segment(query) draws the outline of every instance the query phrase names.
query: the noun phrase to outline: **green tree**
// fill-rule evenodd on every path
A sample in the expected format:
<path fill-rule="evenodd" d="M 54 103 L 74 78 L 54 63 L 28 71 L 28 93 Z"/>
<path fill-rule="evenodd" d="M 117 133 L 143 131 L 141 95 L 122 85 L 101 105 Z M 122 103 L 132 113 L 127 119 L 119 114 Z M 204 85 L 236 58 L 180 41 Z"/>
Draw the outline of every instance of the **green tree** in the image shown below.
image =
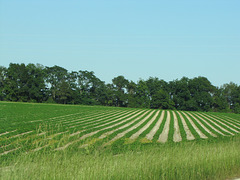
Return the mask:
<path fill-rule="evenodd" d="M 4 89 L 4 84 L 6 77 L 6 73 L 7 69 L 5 67 L 1 66 L 0 67 L 0 99 L 2 102 L 5 98 Z"/>
<path fill-rule="evenodd" d="M 158 91 L 153 95 L 151 107 L 156 109 L 160 108 L 158 109 L 174 109 L 174 105 L 173 101 L 169 99 L 169 94 L 165 91 L 162 89 L 161 89 Z"/>
<path fill-rule="evenodd" d="M 191 100 L 191 94 L 189 90 L 189 79 L 185 77 L 184 76 L 181 80 L 177 80 L 169 82 L 170 94 L 171 99 L 173 102 L 176 109 L 181 110 L 187 110 L 194 104 Z"/>
<path fill-rule="evenodd" d="M 222 88 L 218 88 L 216 87 L 214 92 L 213 99 L 213 110 L 219 112 L 226 112 L 230 111 L 227 100 L 224 95 L 224 89 Z"/>
<path fill-rule="evenodd" d="M 39 64 L 36 65 L 32 64 L 28 64 L 26 67 L 26 69 L 28 73 L 28 79 L 26 83 L 27 90 L 28 94 L 28 101 L 30 101 L 43 102 L 45 97 L 46 90 L 46 86 L 44 80 L 45 76 L 44 71 L 44 66 L 43 66 Z"/>
<path fill-rule="evenodd" d="M 173 105 L 168 104 L 173 101 L 170 101 L 169 88 L 169 87 L 168 83 L 163 80 L 160 80 L 157 78 L 150 77 L 146 82 L 146 86 L 147 84 L 149 94 L 148 94 L 150 101 L 150 107 L 153 108 L 165 108 L 163 109 L 169 108 Z M 164 95 L 164 99 L 163 97 Z"/>
<path fill-rule="evenodd" d="M 67 70 L 61 67 L 57 66 L 52 66 L 54 67 L 47 67 L 45 68 L 45 72 L 47 76 L 46 77 L 46 81 L 50 86 L 50 92 L 49 97 L 53 99 L 53 101 L 58 102 L 62 101 L 60 99 L 61 97 L 59 96 L 63 94 L 61 93 L 57 93 L 57 91 L 61 91 L 60 86 L 61 88 L 60 84 L 65 81 L 66 81 L 67 77 Z"/>
<path fill-rule="evenodd" d="M 10 63 L 10 64 L 7 70 L 4 89 L 4 93 L 6 94 L 6 99 L 12 101 L 27 101 L 28 99 L 28 89 L 27 85 L 28 77 L 28 73 L 25 64 L 16 64 Z"/>
<path fill-rule="evenodd" d="M 143 108 L 150 108 L 150 104 L 149 91 L 148 87 L 145 81 L 144 80 L 140 80 L 140 82 L 139 80 L 136 86 L 136 96 L 135 96 L 137 104 L 136 102 L 137 107 L 136 105 L 136 107 Z"/>
<path fill-rule="evenodd" d="M 223 93 L 226 100 L 227 100 L 229 109 L 230 109 L 234 112 L 238 112 L 238 106 L 240 103 L 240 89 L 238 85 L 234 83 L 230 82 L 229 84 L 224 84 L 221 88 L 223 89 Z"/>
<path fill-rule="evenodd" d="M 189 90 L 191 94 L 192 100 L 193 100 L 197 103 L 191 103 L 197 107 L 189 107 L 191 108 L 202 111 L 208 111 L 212 108 L 213 102 L 213 97 L 214 87 L 208 79 L 204 77 L 196 77 L 198 78 L 191 79 L 189 82 Z"/>
<path fill-rule="evenodd" d="M 127 101 L 128 107 L 133 107 L 131 108 L 136 107 L 137 107 L 136 94 L 136 83 L 135 83 L 132 81 L 128 83 L 127 86 Z"/>
<path fill-rule="evenodd" d="M 115 105 L 118 106 L 123 107 L 127 106 L 127 94 L 126 96 L 127 88 L 126 90 L 128 83 L 129 83 L 127 79 L 124 78 L 124 76 L 119 76 L 112 79 L 114 89 L 116 90 L 114 91 L 115 97 Z"/>

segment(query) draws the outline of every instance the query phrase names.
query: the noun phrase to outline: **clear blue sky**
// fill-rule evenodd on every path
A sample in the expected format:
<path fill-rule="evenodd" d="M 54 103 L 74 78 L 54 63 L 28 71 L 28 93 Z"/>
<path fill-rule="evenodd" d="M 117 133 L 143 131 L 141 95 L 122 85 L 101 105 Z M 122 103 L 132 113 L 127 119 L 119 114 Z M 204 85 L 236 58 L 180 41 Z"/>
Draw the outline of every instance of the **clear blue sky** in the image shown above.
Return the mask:
<path fill-rule="evenodd" d="M 168 81 L 181 78 L 185 76 L 190 78 L 200 76 L 206 76 L 214 85 L 218 86 L 231 81 L 240 85 L 240 0 L 203 0 L 199 1 L 189 0 L 176 0 L 172 1 L 150 0 L 46 0 L 0 0 L 0 65 L 8 67 L 9 63 L 39 63 L 46 66 L 60 65 L 70 71 L 75 70 L 83 70 L 94 71 L 97 77 L 106 82 L 111 82 L 111 79 L 119 75 L 123 75 L 128 79 L 136 82 L 141 78 L 145 80 L 152 76 Z"/>

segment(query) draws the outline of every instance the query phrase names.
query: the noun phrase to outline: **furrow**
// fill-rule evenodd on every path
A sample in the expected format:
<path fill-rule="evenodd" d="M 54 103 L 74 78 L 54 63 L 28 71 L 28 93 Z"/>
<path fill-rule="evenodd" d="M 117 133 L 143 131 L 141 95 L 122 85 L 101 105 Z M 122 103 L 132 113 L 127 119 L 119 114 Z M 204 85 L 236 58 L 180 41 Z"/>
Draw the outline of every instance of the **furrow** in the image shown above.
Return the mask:
<path fill-rule="evenodd" d="M 157 117 L 160 111 L 158 110 L 156 114 L 154 116 L 147 124 L 134 134 L 129 138 L 131 139 L 135 139 L 139 137 L 139 135 L 143 133 L 153 122 Z"/>
<path fill-rule="evenodd" d="M 209 121 L 210 121 L 223 131 L 224 131 L 232 135 L 234 135 L 234 134 L 226 129 L 215 122 L 202 114 L 198 113 L 196 113 L 203 117 Z"/>
<path fill-rule="evenodd" d="M 5 155 L 11 152 L 18 150 L 20 148 L 15 148 L 17 149 L 11 149 L 13 150 L 6 151 L 0 154 L 0 156 Z"/>
<path fill-rule="evenodd" d="M 186 117 L 193 127 L 198 134 L 199 134 L 200 138 L 207 139 L 208 137 L 200 131 L 198 127 L 197 127 L 189 116 L 183 112 L 182 112 Z"/>
<path fill-rule="evenodd" d="M 185 114 L 185 116 L 187 117 L 189 114 L 192 118 L 194 118 L 201 127 L 204 128 L 205 131 L 208 132 L 211 136 L 216 137 L 218 136 L 211 132 L 206 126 L 203 125 L 197 118 L 190 113 L 187 112 L 186 113 L 182 112 L 183 114 Z M 186 113 L 187 113 L 187 114 Z"/>
<path fill-rule="evenodd" d="M 60 116 L 49 118 L 46 120 L 56 119 L 64 117 L 72 116 L 73 115 L 82 114 L 80 113 L 73 113 L 75 114 L 71 114 Z M 26 123 L 30 123 L 42 121 L 44 120 L 34 120 L 32 121 L 25 121 Z"/>
<path fill-rule="evenodd" d="M 49 146 L 49 144 L 48 144 L 46 145 L 45 145 L 41 147 L 36 148 L 30 151 L 32 152 L 36 152 L 44 148 Z"/>
<path fill-rule="evenodd" d="M 165 123 L 164 128 L 162 132 L 159 137 L 158 142 L 164 143 L 167 142 L 169 130 L 170 122 L 171 120 L 170 113 L 171 112 L 167 111 L 167 118 Z"/>
<path fill-rule="evenodd" d="M 162 111 L 161 115 L 158 121 L 151 131 L 150 131 L 146 136 L 147 139 L 152 140 L 154 135 L 155 135 L 161 124 L 163 120 L 165 113 L 165 111 Z"/>
<path fill-rule="evenodd" d="M 65 132 L 61 132 L 54 134 L 48 136 L 47 139 L 51 139 L 59 135 L 64 134 L 70 131 L 63 131 Z"/>
<path fill-rule="evenodd" d="M 237 129 L 240 129 L 240 126 L 235 125 L 236 123 L 237 125 L 237 123 L 227 120 L 215 115 L 208 115 L 209 117 L 216 118 L 222 121 L 224 121 L 224 122 L 229 124 Z M 234 123 L 234 124 L 233 125 L 233 123 Z M 240 124 L 239 123 L 239 125 L 240 125 Z M 239 131 L 238 130 L 238 132 L 239 132 Z"/>
<path fill-rule="evenodd" d="M 146 112 L 143 114 L 138 118 L 137 118 L 134 120 L 118 128 L 111 131 L 105 133 L 100 136 L 99 139 L 102 139 L 108 136 L 109 135 L 110 135 L 117 131 L 121 129 L 123 129 L 129 126 L 135 122 L 140 118 L 144 116 L 147 112 Z M 126 119 L 126 120 L 119 122 L 121 123 L 116 124 L 116 126 L 128 121 L 136 117 L 137 116 L 141 113 L 142 113 L 142 111 L 138 113 L 131 117 Z"/>
<path fill-rule="evenodd" d="M 232 121 L 233 122 L 238 124 L 239 125 L 240 125 L 240 121 L 236 119 L 223 115 L 221 115 L 221 116 L 226 118 Z"/>
<path fill-rule="evenodd" d="M 133 112 L 129 114 L 125 115 L 127 113 L 122 114 L 118 116 L 110 117 L 107 122 L 108 123 L 101 124 L 97 126 L 94 127 L 94 129 L 104 126 L 105 126 L 112 123 L 119 121 L 122 119 L 126 118 L 127 117 L 132 116 L 130 115 L 137 113 L 135 112 L 137 111 Z M 116 120 L 111 121 L 110 122 L 111 118 L 114 118 Z M 109 126 L 105 128 L 104 129 L 108 128 L 107 129 L 110 127 L 115 126 L 113 125 L 111 126 Z M 105 120 L 104 122 L 106 122 Z M 103 130 L 102 128 L 101 130 Z M 119 117 L 121 118 L 118 118 Z"/>
<path fill-rule="evenodd" d="M 18 134 L 14 136 L 9 137 L 11 140 L 11 138 L 15 138 L 26 134 L 32 133 L 34 131 L 30 131 L 26 132 L 23 133 L 19 134 Z"/>
<path fill-rule="evenodd" d="M 15 131 L 5 132 L 0 134 L 0 136 L 1 136 L 14 132 L 18 130 L 13 130 Z"/>
<path fill-rule="evenodd" d="M 186 122 L 182 115 L 178 112 L 177 112 L 181 119 L 185 132 L 186 132 L 187 140 L 194 140 L 195 138 L 188 127 Z"/>
<path fill-rule="evenodd" d="M 96 125 L 101 123 L 102 124 L 104 122 L 109 121 L 109 119 L 113 118 L 117 118 L 123 116 L 124 116 L 123 119 L 127 113 L 128 114 L 131 114 L 136 113 L 134 111 L 130 113 L 129 112 L 131 111 L 128 111 L 124 113 L 120 112 L 116 114 L 118 115 L 114 114 L 116 115 L 112 117 L 110 116 L 102 116 L 104 117 L 94 121 L 90 120 L 92 121 L 86 123 L 86 122 L 80 126 L 82 127 L 80 128 L 86 127 L 90 124 L 94 124 Z M 95 128 L 98 127 L 100 126 L 96 126 Z M 73 126 L 76 127 L 78 126 Z M 103 125 L 99 125 L 101 126 Z M 96 123 L 97 122 L 99 123 Z"/>
<path fill-rule="evenodd" d="M 174 124 L 174 131 L 173 140 L 174 142 L 178 142 L 182 141 L 182 137 L 181 136 L 179 127 L 178 122 L 178 120 L 175 112 L 173 110 Z"/>
<path fill-rule="evenodd" d="M 104 146 L 108 145 L 117 140 L 118 139 L 119 139 L 129 132 L 136 128 L 146 121 L 154 112 L 153 110 L 152 112 L 139 122 L 137 124 L 126 130 L 125 131 L 118 134 L 112 139 L 108 142 L 103 145 Z M 141 118 L 139 117 L 140 118 L 136 118 L 136 120 Z"/>
<path fill-rule="evenodd" d="M 207 121 L 201 117 L 194 113 L 191 113 L 194 115 L 198 118 L 205 122 L 206 124 L 216 132 L 224 136 L 226 136 L 226 135 L 222 133 L 222 132 L 218 130 L 214 127 Z M 189 112 L 188 111 L 188 113 L 189 113 Z"/>
<path fill-rule="evenodd" d="M 98 133 L 99 132 L 113 127 L 117 125 L 115 124 L 111 126 L 108 126 L 108 127 L 95 131 L 91 132 L 82 136 L 78 139 L 74 141 L 70 142 L 63 146 L 55 149 L 56 150 L 62 150 L 66 149 L 66 148 L 74 143 L 78 142 L 88 137 L 93 136 L 93 135 Z M 111 123 L 117 121 L 118 121 L 124 118 L 129 116 L 134 113 L 136 112 L 134 112 L 129 115 L 129 113 L 127 116 L 123 117 L 111 122 Z M 135 115 L 133 116 L 136 116 L 142 112 L 140 112 Z M 129 118 L 131 119 L 134 117 Z"/>
<path fill-rule="evenodd" d="M 101 113 L 93 114 L 92 116 L 92 114 L 81 118 L 75 119 L 71 121 L 67 122 L 65 122 L 61 123 L 69 127 L 71 124 L 73 128 L 75 124 L 76 125 L 81 124 L 88 122 L 92 122 L 90 121 L 100 117 L 106 117 L 111 115 L 115 113 L 116 112 L 113 112 L 109 113 Z M 118 112 L 117 114 L 121 113 L 122 112 Z"/>
<path fill-rule="evenodd" d="M 92 122 L 90 121 L 93 120 L 99 117 L 104 118 L 102 117 L 107 117 L 113 114 L 117 115 L 123 112 L 121 112 L 121 111 L 119 112 L 115 113 L 117 112 L 105 113 L 100 113 L 100 114 L 98 113 L 97 115 L 84 117 L 85 118 L 76 119 L 73 121 L 68 122 L 70 123 L 66 122 L 62 124 L 64 124 L 69 126 L 70 125 L 75 125 L 84 123 L 88 122 Z M 70 126 L 73 127 L 75 126 Z"/>

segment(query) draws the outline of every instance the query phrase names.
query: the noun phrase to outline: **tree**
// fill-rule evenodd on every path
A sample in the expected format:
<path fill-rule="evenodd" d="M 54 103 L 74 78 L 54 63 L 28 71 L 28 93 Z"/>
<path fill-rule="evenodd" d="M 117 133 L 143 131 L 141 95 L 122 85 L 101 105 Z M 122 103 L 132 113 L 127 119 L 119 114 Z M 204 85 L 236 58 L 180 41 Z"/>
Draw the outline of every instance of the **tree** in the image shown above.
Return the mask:
<path fill-rule="evenodd" d="M 189 90 L 191 94 L 191 96 L 196 103 L 193 104 L 197 106 L 198 107 L 191 107 L 194 109 L 202 111 L 209 111 L 212 107 L 213 103 L 213 99 L 212 95 L 214 91 L 214 87 L 208 79 L 204 77 L 196 77 L 198 78 L 191 79 L 189 82 Z"/>
<path fill-rule="evenodd" d="M 43 66 L 39 64 L 36 65 L 32 64 L 28 64 L 26 67 L 26 69 L 28 73 L 28 79 L 26 83 L 28 94 L 28 101 L 44 102 L 44 98 L 46 91 L 46 86 L 44 80 L 45 76 L 44 71 L 44 66 Z"/>
<path fill-rule="evenodd" d="M 185 77 L 184 76 L 181 80 L 177 80 L 169 82 L 170 94 L 171 99 L 173 102 L 176 109 L 181 110 L 188 110 L 193 104 L 191 101 L 191 94 L 189 90 L 189 79 Z M 190 104 L 190 107 L 189 106 Z"/>
<path fill-rule="evenodd" d="M 160 109 L 174 109 L 174 105 L 173 101 L 169 99 L 169 94 L 167 92 L 162 89 L 160 89 L 160 90 L 156 92 L 153 96 L 152 102 L 151 104 L 151 108 Z"/>
<path fill-rule="evenodd" d="M 229 109 L 231 109 L 233 111 L 237 111 L 239 110 L 235 110 L 235 106 L 237 106 L 236 109 L 237 109 L 239 103 L 240 105 L 240 89 L 237 85 L 237 84 L 230 82 L 229 84 L 225 84 L 220 88 L 222 88 L 225 99 L 227 100 Z"/>
<path fill-rule="evenodd" d="M 6 99 L 12 101 L 27 101 L 28 99 L 28 89 L 27 85 L 28 77 L 28 73 L 25 64 L 16 64 L 10 63 L 10 64 L 7 70 L 4 89 L 4 93 L 6 94 Z"/>
<path fill-rule="evenodd" d="M 118 106 L 123 107 L 127 106 L 127 97 L 125 93 L 128 90 L 126 89 L 128 84 L 129 83 L 127 79 L 124 78 L 124 76 L 119 76 L 112 79 L 114 89 L 116 90 L 114 90 L 115 96 L 115 105 Z"/>
<path fill-rule="evenodd" d="M 136 101 L 136 107 L 143 108 L 150 108 L 150 101 L 149 94 L 149 90 L 145 81 L 144 80 L 140 80 L 140 82 L 139 80 L 136 86 L 136 97 L 135 95 Z"/>
<path fill-rule="evenodd" d="M 230 111 L 230 108 L 229 108 L 227 100 L 224 95 L 224 89 L 222 88 L 217 88 L 216 86 L 213 96 L 213 110 L 219 112 L 226 112 Z"/>
<path fill-rule="evenodd" d="M 52 66 L 54 67 L 47 67 L 45 68 L 45 72 L 47 76 L 46 78 L 46 82 L 50 85 L 50 92 L 49 96 L 54 100 L 52 101 L 59 102 L 60 95 L 62 95 L 62 93 L 57 93 L 57 91 L 61 91 L 60 86 L 60 84 L 64 81 L 66 81 L 67 77 L 67 70 L 61 67 L 57 66 Z"/>
<path fill-rule="evenodd" d="M 128 83 L 127 86 L 127 101 L 128 107 L 135 107 L 137 106 L 137 102 L 135 97 L 136 95 L 136 83 L 135 83 L 132 81 Z"/>
<path fill-rule="evenodd" d="M 71 102 L 70 100 L 72 92 L 71 94 L 71 90 L 70 85 L 68 81 L 64 79 L 65 80 L 60 81 L 57 87 L 58 87 L 58 91 L 56 91 L 56 95 L 58 98 L 58 102 L 64 104 L 69 103 L 67 102 Z"/>
<path fill-rule="evenodd" d="M 147 84 L 149 94 L 148 94 L 150 101 L 150 107 L 153 108 L 161 108 L 170 107 L 169 103 L 170 101 L 169 90 L 168 83 L 163 80 L 160 80 L 157 78 L 150 77 L 146 82 L 146 86 Z M 166 96 L 163 100 L 162 97 L 163 95 Z M 161 101 L 162 99 L 162 103 Z"/>
<path fill-rule="evenodd" d="M 6 77 L 6 73 L 7 69 L 5 67 L 1 66 L 0 67 L 0 99 L 1 101 L 5 99 L 4 88 L 4 84 Z"/>

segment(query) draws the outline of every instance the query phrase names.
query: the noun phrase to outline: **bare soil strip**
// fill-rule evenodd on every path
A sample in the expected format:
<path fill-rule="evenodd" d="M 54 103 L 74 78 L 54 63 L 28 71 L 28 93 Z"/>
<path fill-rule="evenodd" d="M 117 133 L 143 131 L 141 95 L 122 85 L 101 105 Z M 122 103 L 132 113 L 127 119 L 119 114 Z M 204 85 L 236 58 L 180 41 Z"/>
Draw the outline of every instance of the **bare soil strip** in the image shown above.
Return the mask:
<path fill-rule="evenodd" d="M 129 126 L 135 122 L 140 118 L 144 116 L 148 111 L 143 114 L 138 118 L 137 118 L 134 120 L 118 128 L 111 131 L 105 133 L 100 136 L 99 139 L 102 139 L 115 132 L 118 130 L 125 128 Z M 138 113 L 133 116 L 130 116 L 132 117 L 125 119 L 127 120 L 121 121 L 122 122 L 116 124 L 117 127 L 118 125 L 130 120 L 134 118 L 141 113 L 143 112 L 140 112 Z"/>
<path fill-rule="evenodd" d="M 170 113 L 171 112 L 167 111 L 167 118 L 165 123 L 164 128 L 161 134 L 160 135 L 158 140 L 156 141 L 163 143 L 167 142 L 169 131 L 170 122 L 171 120 Z"/>
<path fill-rule="evenodd" d="M 18 150 L 20 148 L 15 148 L 17 149 L 12 149 L 8 151 L 6 151 L 0 154 L 0 156 L 5 155 L 11 152 Z"/>
<path fill-rule="evenodd" d="M 222 132 L 218 130 L 214 127 L 207 121 L 201 117 L 199 116 L 195 113 L 190 113 L 194 115 L 195 115 L 195 116 L 203 121 L 216 132 L 224 136 L 228 136 L 222 133 Z M 189 112 L 188 111 L 188 113 L 189 113 Z"/>
<path fill-rule="evenodd" d="M 148 119 L 155 111 L 152 111 L 152 112 L 139 122 L 137 124 L 126 130 L 125 131 L 118 134 L 112 139 L 108 142 L 103 145 L 104 146 L 108 145 L 117 140 L 118 139 L 119 139 L 129 132 L 137 128 L 138 127 Z M 141 118 L 142 117 L 137 117 L 135 121 Z M 146 111 L 145 115 L 147 113 Z"/>
<path fill-rule="evenodd" d="M 115 113 L 117 112 L 106 113 L 102 113 L 95 115 L 91 116 L 93 115 L 90 115 L 86 117 L 73 120 L 74 121 L 65 122 L 62 124 L 69 125 L 75 125 L 85 123 L 86 121 L 89 122 L 87 121 L 92 122 L 90 121 L 100 117 L 102 118 L 104 117 L 108 117 L 113 114 L 117 115 L 119 114 L 121 114 L 126 111 L 121 112 L 123 111 L 121 111 L 119 112 Z M 127 112 L 129 112 L 128 110 Z"/>
<path fill-rule="evenodd" d="M 187 125 L 186 121 L 185 120 L 181 114 L 182 113 L 177 112 L 179 115 L 181 119 L 185 132 L 186 132 L 187 140 L 194 140 L 195 138 L 191 132 L 188 126 Z"/>
<path fill-rule="evenodd" d="M 193 127 L 198 134 L 199 134 L 200 138 L 207 139 L 208 137 L 199 130 L 198 127 L 197 127 L 189 116 L 183 112 L 182 112 L 186 117 Z"/>
<path fill-rule="evenodd" d="M 88 137 L 92 136 L 97 133 L 104 130 L 111 128 L 115 126 L 117 126 L 117 124 L 120 124 L 118 123 L 116 124 L 115 124 L 111 126 L 106 127 L 102 129 L 100 129 L 98 130 L 84 135 L 78 139 L 74 141 L 70 142 L 63 146 L 55 149 L 56 150 L 63 150 L 65 149 L 72 144 L 80 141 Z M 132 112 L 132 113 L 127 115 L 127 116 L 122 117 L 114 121 L 110 122 L 110 123 L 121 120 L 122 119 L 129 116 L 130 115 L 136 112 Z M 143 111 L 139 112 L 133 116 L 136 116 L 142 112 Z M 130 119 L 131 119 L 134 117 L 132 116 Z M 121 123 L 124 121 L 120 122 Z M 106 125 L 105 123 L 104 125 Z"/>
<path fill-rule="evenodd" d="M 222 130 L 232 135 L 235 135 L 233 133 L 227 130 L 223 127 L 218 124 L 212 120 L 208 118 L 209 117 L 202 115 L 204 114 L 198 113 L 197 114 L 203 117 L 207 120 L 212 122 L 213 123 Z"/>
<path fill-rule="evenodd" d="M 41 147 L 39 147 L 35 149 L 31 150 L 31 152 L 35 152 L 40 150 L 44 148 L 49 146 L 49 144 L 45 145 Z"/>
<path fill-rule="evenodd" d="M 240 129 L 240 127 L 236 126 L 233 124 L 224 120 L 224 119 L 219 118 L 215 116 L 211 115 L 204 114 L 204 115 L 213 119 L 217 121 L 221 124 L 227 127 L 233 131 L 237 133 L 239 133 L 240 131 L 234 129 L 228 125 L 224 123 L 227 123 L 233 126 L 238 129 Z M 218 120 L 219 119 L 221 120 Z"/>
<path fill-rule="evenodd" d="M 0 136 L 2 136 L 16 131 L 15 129 L 14 131 L 6 132 L 0 134 Z"/>
<path fill-rule="evenodd" d="M 73 113 L 75 114 L 71 114 L 60 116 L 49 118 L 46 119 L 48 120 L 55 119 L 59 118 L 66 117 L 74 115 L 80 114 L 82 113 Z M 32 121 L 25 121 L 26 123 L 30 123 L 42 121 L 44 120 L 34 120 Z"/>
<path fill-rule="evenodd" d="M 158 121 L 151 131 L 146 135 L 146 138 L 150 140 L 152 140 L 154 136 L 159 128 L 163 120 L 165 113 L 165 111 L 162 111 L 161 115 Z"/>
<path fill-rule="evenodd" d="M 117 116 L 115 113 L 115 116 L 110 116 L 111 114 L 106 116 L 102 116 L 104 117 L 97 120 L 88 122 L 83 124 L 83 126 L 81 126 L 81 128 L 84 127 L 88 126 L 87 125 L 95 123 L 100 121 L 101 122 L 109 121 L 110 118 L 117 118 L 119 119 L 118 120 L 130 115 L 136 113 L 136 111 L 132 111 L 129 115 L 129 110 L 128 112 L 123 112 L 125 113 L 121 112 L 117 113 Z M 94 127 L 97 128 L 95 127 L 100 127 L 104 125 L 106 125 L 106 122 L 105 124 L 98 126 Z M 120 116 L 125 116 L 121 118 L 118 118 Z M 117 121 L 116 119 L 115 121 L 111 121 L 110 123 Z M 95 118 L 91 119 L 94 120 L 94 119 Z M 126 115 L 127 113 L 128 115 Z M 75 125 L 74 127 L 76 127 Z M 71 127 L 72 129 L 72 126 Z"/>
<path fill-rule="evenodd" d="M 32 133 L 34 131 L 29 131 L 27 132 L 26 132 L 19 134 L 9 137 L 10 138 L 14 138 L 27 134 Z"/>
<path fill-rule="evenodd" d="M 189 115 L 193 118 L 198 122 L 198 124 L 200 124 L 203 127 L 206 132 L 208 132 L 211 136 L 213 136 L 213 137 L 217 137 L 217 135 L 211 132 L 207 127 L 206 127 L 194 116 L 191 114 L 187 112 L 186 113 L 182 112 L 183 114 L 185 114 L 186 117 Z M 187 114 L 189 114 L 187 115 Z M 187 114 L 186 113 L 187 113 Z"/>
<path fill-rule="evenodd" d="M 78 131 L 69 135 L 71 137 L 79 134 L 84 131 Z"/>
<path fill-rule="evenodd" d="M 182 141 L 182 137 L 181 136 L 179 127 L 178 122 L 178 120 L 175 112 L 173 110 L 172 113 L 173 111 L 174 123 L 174 131 L 173 140 L 174 142 L 178 142 Z"/>
<path fill-rule="evenodd" d="M 132 119 L 132 114 L 136 114 L 136 110 L 135 112 L 133 112 L 129 114 L 125 115 L 127 113 L 122 114 L 118 116 L 110 117 L 113 118 L 116 120 L 114 120 L 103 124 L 93 127 L 96 128 L 97 128 L 108 125 L 109 124 L 113 123 L 117 121 L 121 121 L 120 120 L 130 116 Z M 117 125 L 115 124 L 112 125 L 107 127 L 106 127 L 100 130 L 103 130 L 111 128 Z M 122 121 L 116 124 L 120 124 L 124 121 Z M 123 116 L 119 118 L 118 118 L 119 116 Z M 106 120 L 109 121 L 109 120 L 110 119 Z M 116 117 L 117 119 L 115 119 Z"/>
<path fill-rule="evenodd" d="M 240 125 L 240 121 L 236 119 L 223 115 L 221 116 L 225 118 L 226 118 L 232 121 L 233 122 L 238 124 L 239 125 Z"/>
<path fill-rule="evenodd" d="M 68 132 L 69 131 L 63 131 L 65 132 L 60 132 L 49 136 L 47 139 L 52 139 L 52 138 L 57 136 Z"/>
<path fill-rule="evenodd" d="M 72 120 L 71 121 L 67 119 L 68 120 L 62 121 L 60 122 L 65 126 L 69 126 L 74 127 L 78 125 L 79 124 L 83 124 L 87 122 L 91 122 L 90 121 L 100 117 L 111 116 L 109 115 L 114 114 L 114 112 L 112 113 L 108 113 L 106 116 L 106 113 L 103 113 L 93 114 L 80 118 Z"/>
<path fill-rule="evenodd" d="M 2 148 L 5 148 L 13 144 L 10 144 L 12 143 L 6 145 L 0 146 L 0 150 Z"/>
<path fill-rule="evenodd" d="M 240 123 L 238 123 L 230 119 L 226 116 L 221 117 L 223 116 L 210 115 L 208 116 L 212 116 L 219 119 L 223 120 L 223 121 L 228 123 L 235 127 L 238 127 L 236 128 L 240 129 Z"/>
<path fill-rule="evenodd" d="M 46 134 L 46 132 L 42 132 L 42 133 L 37 134 L 37 136 L 41 136 Z"/>
<path fill-rule="evenodd" d="M 157 112 L 151 120 L 143 127 L 138 131 L 131 136 L 130 139 L 135 139 L 139 137 L 139 135 L 143 133 L 153 122 L 157 117 L 158 116 L 160 111 L 158 110 Z"/>
<path fill-rule="evenodd" d="M 73 116 L 73 115 L 82 114 L 80 113 L 74 113 L 72 114 L 71 114 L 60 116 L 49 118 L 50 119 L 56 119 L 64 117 Z"/>
<path fill-rule="evenodd" d="M 98 130 L 93 132 L 92 132 L 84 135 L 77 140 L 70 142 L 63 146 L 55 149 L 56 150 L 63 150 L 69 146 L 70 145 L 84 139 L 93 135 L 99 132 L 100 130 Z M 87 131 L 85 130 L 81 131 L 78 131 L 69 135 L 70 137 L 80 134 L 82 132 Z M 120 119 L 118 119 L 114 121 L 112 121 L 108 123 L 102 124 L 104 125 L 96 126 L 95 128 L 106 125 L 107 124 L 114 122 L 118 120 Z M 133 112 L 123 117 L 122 118 L 126 117 L 136 112 Z M 126 113 L 119 115 L 121 116 L 129 112 L 124 112 Z M 107 128 L 108 128 L 112 127 L 110 126 L 108 127 Z M 57 134 L 61 134 L 63 133 L 59 133 Z M 44 147 L 39 148 L 41 149 Z M 105 127 L 104 130 L 105 129 L 106 129 Z M 101 131 L 102 130 L 103 130 L 102 128 Z"/>
<path fill-rule="evenodd" d="M 87 120 L 89 120 L 99 117 L 103 116 L 105 113 L 99 113 L 101 114 L 97 113 L 99 114 L 93 114 L 80 118 L 72 120 L 71 121 L 67 120 L 63 121 L 62 124 L 67 125 L 77 124 L 82 123 Z"/>

